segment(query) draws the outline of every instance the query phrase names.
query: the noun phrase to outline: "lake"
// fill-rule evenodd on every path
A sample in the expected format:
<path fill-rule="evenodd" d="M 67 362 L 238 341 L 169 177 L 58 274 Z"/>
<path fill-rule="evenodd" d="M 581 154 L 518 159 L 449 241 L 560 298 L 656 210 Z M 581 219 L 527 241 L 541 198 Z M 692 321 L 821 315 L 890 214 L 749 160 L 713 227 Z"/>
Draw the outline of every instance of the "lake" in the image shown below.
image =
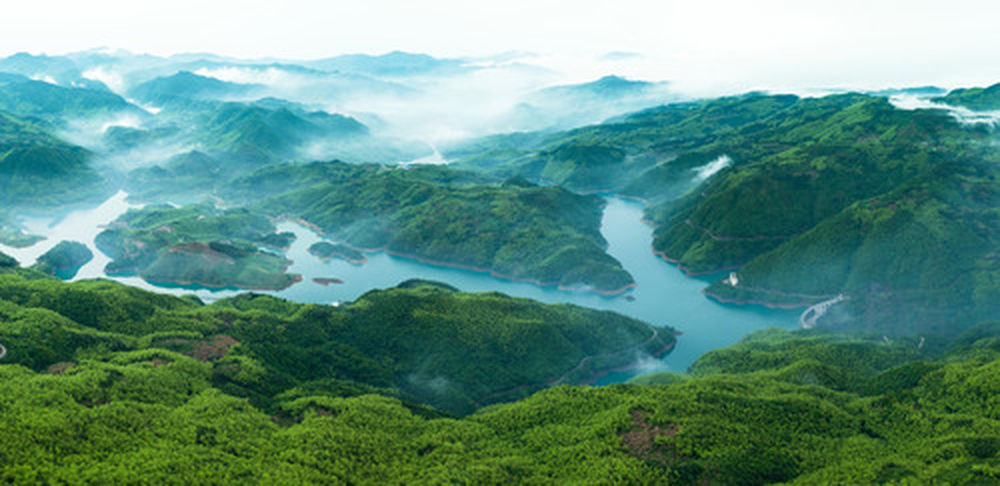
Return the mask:
<path fill-rule="evenodd" d="M 279 231 L 292 231 L 298 236 L 286 255 L 294 262 L 289 271 L 303 275 L 303 281 L 284 290 L 263 292 L 299 302 L 330 304 L 354 300 L 368 290 L 395 286 L 402 281 L 415 278 L 441 281 L 470 292 L 495 291 L 551 303 L 566 302 L 588 307 L 612 310 L 653 324 L 670 326 L 682 332 L 675 349 L 662 359 L 649 361 L 638 370 L 608 375 L 600 384 L 623 381 L 639 372 L 667 370 L 684 372 L 702 353 L 735 343 L 747 333 L 768 327 L 795 328 L 800 311 L 720 304 L 700 293 L 716 276 L 692 278 L 686 276 L 675 266 L 652 254 L 652 229 L 641 221 L 643 209 L 642 203 L 610 197 L 602 221 L 602 232 L 609 244 L 608 250 L 635 279 L 637 286 L 625 294 L 611 297 L 583 291 L 567 291 L 496 278 L 484 273 L 430 265 L 380 252 L 368 254 L 368 263 L 356 265 L 340 260 L 322 261 L 308 253 L 309 246 L 323 238 L 308 228 L 293 222 L 278 223 Z M 88 244 L 96 257 L 81 269 L 74 280 L 102 277 L 150 290 L 180 295 L 195 294 L 207 302 L 238 294 L 242 291 L 155 286 L 137 277 L 107 277 L 102 270 L 110 259 L 95 249 L 93 241 L 104 225 L 112 221 L 131 207 L 124 192 L 119 192 L 98 207 L 74 211 L 55 221 L 48 218 L 28 218 L 21 221 L 28 231 L 49 238 L 31 247 L 19 249 L 0 245 L 0 250 L 14 257 L 25 267 L 64 238 Z M 313 282 L 312 278 L 338 278 L 345 283 L 326 286 Z"/>

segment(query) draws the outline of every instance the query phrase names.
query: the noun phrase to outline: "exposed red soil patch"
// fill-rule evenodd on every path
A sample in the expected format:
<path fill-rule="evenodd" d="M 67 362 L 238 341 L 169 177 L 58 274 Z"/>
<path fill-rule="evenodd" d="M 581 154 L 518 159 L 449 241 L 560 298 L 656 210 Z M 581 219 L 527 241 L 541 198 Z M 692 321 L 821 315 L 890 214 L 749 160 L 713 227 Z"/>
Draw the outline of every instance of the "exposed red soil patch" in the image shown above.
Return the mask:
<path fill-rule="evenodd" d="M 632 428 L 627 432 L 621 434 L 623 443 L 627 450 L 629 455 L 645 461 L 652 461 L 671 464 L 683 458 L 670 448 L 662 446 L 656 443 L 656 437 L 673 437 L 679 432 L 679 428 L 674 425 L 663 427 L 651 425 L 648 421 L 645 412 L 641 410 L 635 410 L 632 414 Z"/>

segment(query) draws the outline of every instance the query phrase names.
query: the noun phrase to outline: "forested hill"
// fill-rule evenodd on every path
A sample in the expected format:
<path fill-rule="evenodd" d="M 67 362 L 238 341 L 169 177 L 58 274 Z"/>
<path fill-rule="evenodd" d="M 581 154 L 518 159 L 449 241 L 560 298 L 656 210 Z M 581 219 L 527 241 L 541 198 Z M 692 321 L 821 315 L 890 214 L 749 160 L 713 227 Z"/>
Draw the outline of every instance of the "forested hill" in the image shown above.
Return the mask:
<path fill-rule="evenodd" d="M 87 200 L 98 200 L 110 194 L 104 180 L 90 164 L 91 152 L 81 147 L 70 144 L 56 137 L 41 123 L 0 112 L 0 211 L 28 205 L 34 208 L 58 207 Z"/>
<path fill-rule="evenodd" d="M 38 372 L 106 367 L 116 363 L 138 363 L 142 366 L 174 363 L 197 374 L 223 392 L 248 399 L 255 405 L 276 415 L 287 404 L 304 397 L 336 397 L 376 392 L 458 413 L 467 413 L 485 404 L 518 398 L 550 385 L 588 382 L 603 370 L 633 365 L 641 358 L 666 353 L 676 341 L 670 328 L 657 328 L 621 315 L 564 304 L 548 305 L 495 293 L 467 294 L 433 282 L 411 281 L 392 289 L 369 291 L 352 303 L 339 307 L 298 304 L 266 296 L 250 294 L 204 306 L 194 298 L 175 298 L 105 281 L 63 283 L 26 270 L 5 266 L 0 267 L 0 342 L 6 349 L 3 366 L 22 366 Z M 163 393 L 175 393 L 172 386 L 164 385 Z"/>
<path fill-rule="evenodd" d="M 541 187 L 520 179 L 500 181 L 447 167 L 394 168 L 375 165 L 353 165 L 336 162 L 304 164 L 285 164 L 264 168 L 229 185 L 221 194 L 234 202 L 251 202 L 251 207 L 275 216 L 291 216 L 309 223 L 330 236 L 362 249 L 381 249 L 441 264 L 462 266 L 504 277 L 573 289 L 592 289 L 607 293 L 620 293 L 634 284 L 633 278 L 604 250 L 607 244 L 600 232 L 604 200 L 596 196 L 582 196 L 558 187 Z"/>
<path fill-rule="evenodd" d="M 946 95 L 941 97 L 935 98 L 935 101 L 946 103 L 951 105 L 965 107 L 973 110 L 990 111 L 1000 110 L 1000 84 L 995 84 L 991 86 L 983 88 L 962 88 L 953 90 Z"/>
<path fill-rule="evenodd" d="M 343 310 L 249 295 L 207 306 L 193 300 L 157 295 L 106 282 L 62 283 L 39 279 L 0 275 L 0 340 L 7 352 L 0 365 L 0 419 L 5 425 L 0 441 L 0 478 L 15 483 L 77 482 L 296 483 L 463 482 L 480 484 L 614 482 L 644 484 L 880 483 L 885 482 L 994 484 L 1000 476 L 1000 323 L 983 323 L 945 348 L 943 344 L 808 332 L 767 331 L 702 357 L 687 374 L 652 375 L 645 385 L 618 385 L 600 388 L 556 386 L 514 403 L 491 405 L 459 419 L 415 402 L 415 398 L 471 411 L 473 397 L 516 383 L 560 384 L 556 377 L 581 356 L 649 344 L 650 327 L 618 316 L 567 306 L 548 306 L 494 294 L 461 294 L 439 284 L 415 281 L 397 289 L 370 292 Z M 649 351 L 672 344 L 665 335 Z"/>
<path fill-rule="evenodd" d="M 754 93 L 740 96 L 669 105 L 640 112 L 608 123 L 555 134 L 520 134 L 492 137 L 451 149 L 460 165 L 493 174 L 551 181 L 579 191 L 610 190 L 649 201 L 647 216 L 655 228 L 654 250 L 692 274 L 738 271 L 737 285 L 716 284 L 707 290 L 711 296 L 729 302 L 803 307 L 846 294 L 851 302 L 825 317 L 826 324 L 875 329 L 894 334 L 929 332 L 953 335 L 974 322 L 1000 313 L 1000 267 L 994 253 L 1000 245 L 1000 183 L 995 130 L 986 124 L 963 124 L 945 110 L 903 110 L 884 97 L 845 93 L 814 98 Z M 951 96 L 987 96 L 994 89 L 955 91 Z"/>

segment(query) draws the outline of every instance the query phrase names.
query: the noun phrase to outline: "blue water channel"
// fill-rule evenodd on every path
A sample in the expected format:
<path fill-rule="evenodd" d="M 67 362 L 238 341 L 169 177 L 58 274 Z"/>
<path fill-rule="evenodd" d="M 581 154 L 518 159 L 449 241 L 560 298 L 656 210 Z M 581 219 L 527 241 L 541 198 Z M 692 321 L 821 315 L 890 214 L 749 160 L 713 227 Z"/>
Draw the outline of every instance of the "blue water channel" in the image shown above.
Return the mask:
<path fill-rule="evenodd" d="M 308 228 L 293 222 L 279 222 L 279 230 L 293 232 L 298 236 L 286 255 L 294 262 L 288 271 L 303 275 L 303 281 L 281 291 L 264 292 L 298 302 L 336 304 L 353 300 L 368 290 L 390 287 L 412 278 L 437 280 L 471 292 L 494 291 L 551 303 L 566 302 L 588 307 L 612 310 L 660 326 L 670 326 L 683 333 L 673 351 L 661 359 L 650 359 L 639 369 L 607 376 L 600 383 L 619 382 L 641 372 L 668 370 L 685 371 L 702 353 L 734 343 L 747 333 L 768 327 L 794 328 L 800 311 L 777 310 L 754 306 L 734 306 L 717 303 L 700 293 L 715 276 L 694 278 L 686 276 L 674 266 L 658 257 L 651 251 L 652 229 L 641 221 L 643 207 L 641 203 L 610 197 L 604 215 L 601 230 L 609 245 L 608 250 L 635 279 L 637 286 L 625 294 L 611 297 L 583 291 L 568 291 L 496 278 L 484 273 L 430 265 L 380 252 L 368 254 L 368 263 L 357 265 L 339 260 L 322 261 L 308 253 L 307 248 L 323 238 Z M 108 278 L 153 291 L 175 294 L 196 294 L 206 302 L 240 293 L 235 290 L 214 290 L 155 286 L 138 278 L 107 277 L 102 271 L 109 259 L 94 248 L 94 237 L 109 223 L 130 207 L 125 194 L 120 192 L 96 208 L 75 211 L 60 219 L 29 218 L 20 221 L 31 232 L 49 238 L 31 247 L 18 249 L 0 245 L 0 250 L 18 259 L 22 265 L 30 265 L 38 257 L 61 240 L 68 239 L 86 243 L 95 254 L 95 259 L 81 269 L 74 279 Z M 325 285 L 314 282 L 313 278 L 337 278 L 345 283 Z"/>

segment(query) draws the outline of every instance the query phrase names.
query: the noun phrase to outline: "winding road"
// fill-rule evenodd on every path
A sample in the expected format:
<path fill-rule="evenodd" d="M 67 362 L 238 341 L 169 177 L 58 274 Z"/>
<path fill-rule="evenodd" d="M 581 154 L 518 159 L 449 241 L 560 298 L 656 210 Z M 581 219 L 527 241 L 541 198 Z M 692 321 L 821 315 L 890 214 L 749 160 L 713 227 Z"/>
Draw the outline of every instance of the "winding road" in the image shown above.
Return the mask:
<path fill-rule="evenodd" d="M 803 329 L 811 329 L 815 327 L 819 318 L 820 318 L 834 305 L 849 298 L 843 294 L 840 294 L 836 297 L 813 305 L 805 310 L 799 319 L 799 327 Z"/>

